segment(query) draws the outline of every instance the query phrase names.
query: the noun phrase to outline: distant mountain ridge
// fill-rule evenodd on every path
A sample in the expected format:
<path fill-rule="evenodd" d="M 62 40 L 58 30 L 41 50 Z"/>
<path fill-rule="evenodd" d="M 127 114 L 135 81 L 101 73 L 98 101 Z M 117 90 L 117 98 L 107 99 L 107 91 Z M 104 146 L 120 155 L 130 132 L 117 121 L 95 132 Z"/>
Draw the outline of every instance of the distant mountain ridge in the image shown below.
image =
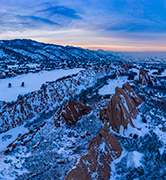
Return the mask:
<path fill-rule="evenodd" d="M 93 50 L 85 49 L 79 47 L 67 46 L 58 45 L 39 42 L 29 39 L 16 39 L 12 40 L 0 40 L 0 67 L 4 67 L 7 65 L 24 64 L 33 63 L 37 63 L 43 65 L 46 69 L 65 68 L 82 67 L 97 66 L 107 64 L 114 61 L 116 62 L 121 61 L 139 62 L 144 63 L 144 62 L 153 63 L 166 63 L 166 52 L 119 52 L 105 51 L 101 49 L 97 50 L 98 51 Z"/>
<path fill-rule="evenodd" d="M 66 180 L 105 180 L 116 179 L 120 180 L 139 179 L 166 179 L 165 167 L 166 163 L 166 97 L 166 65 L 161 60 L 155 61 L 149 58 L 150 63 L 146 63 L 146 58 L 141 60 L 127 57 L 122 54 L 114 52 L 107 52 L 102 50 L 96 51 L 68 46 L 64 46 L 40 43 L 32 40 L 19 40 L 0 41 L 0 96 L 6 97 L 10 96 L 15 91 L 20 93 L 15 101 L 0 101 L 0 179 L 4 180 L 8 179 L 25 180 L 51 179 Z M 21 80 L 22 76 L 25 76 L 34 83 L 28 85 L 27 79 Z M 41 75 L 48 76 L 44 73 L 48 73 L 52 79 L 44 79 Z M 42 84 L 36 88 L 36 83 L 42 79 Z M 33 76 L 29 79 L 29 75 L 36 75 L 37 79 Z M 124 62 L 128 59 L 134 63 Z M 16 77 L 20 81 L 13 81 Z M 67 74 L 62 71 L 71 71 Z M 27 87 L 27 92 L 23 90 Z M 6 95 L 2 93 L 6 91 Z"/>
<path fill-rule="evenodd" d="M 28 39 L 16 39 L 14 40 L 1 40 L 0 43 L 0 66 L 10 65 L 30 63 L 38 63 L 43 65 L 44 67 L 52 69 L 57 68 L 65 68 L 82 67 L 103 65 L 111 62 L 112 61 L 116 61 L 120 60 L 119 58 L 114 55 L 105 55 L 93 50 L 83 49 L 79 47 L 65 46 L 49 44 L 46 44 L 38 42 Z"/>
<path fill-rule="evenodd" d="M 123 59 L 127 61 L 133 62 L 144 63 L 162 63 L 166 64 L 166 52 L 119 52 L 105 51 L 101 49 L 99 49 L 98 52 L 100 53 L 109 56 L 107 55 L 111 54 L 118 57 L 119 59 Z"/>

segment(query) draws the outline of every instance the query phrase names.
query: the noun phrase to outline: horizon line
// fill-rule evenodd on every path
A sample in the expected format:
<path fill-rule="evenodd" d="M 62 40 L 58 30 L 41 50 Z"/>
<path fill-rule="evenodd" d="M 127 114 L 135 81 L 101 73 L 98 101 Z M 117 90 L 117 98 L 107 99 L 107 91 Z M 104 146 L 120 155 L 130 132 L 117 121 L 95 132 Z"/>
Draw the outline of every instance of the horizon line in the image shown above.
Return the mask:
<path fill-rule="evenodd" d="M 96 51 L 101 50 L 108 52 L 108 51 L 113 52 L 120 52 L 137 53 L 166 53 L 166 52 L 166 47 L 161 47 L 165 49 L 165 50 L 135 50 L 135 48 L 132 50 L 120 50 L 122 49 L 117 50 L 119 46 L 110 45 L 112 47 L 117 48 L 116 50 L 111 49 L 113 48 L 108 49 L 109 45 L 108 45 L 104 45 L 100 47 L 100 44 L 99 46 L 95 45 L 84 45 L 63 43 L 59 43 L 59 44 L 57 43 L 46 41 L 39 40 L 31 38 L 13 38 L 9 39 L 0 39 L 0 41 L 4 41 L 21 40 L 30 40 L 35 41 L 39 43 L 49 44 L 62 46 L 67 47 L 65 46 L 70 46 L 78 48 L 87 49 Z M 127 46 L 121 46 L 121 48 L 127 48 Z M 103 46 L 108 47 L 106 48 L 102 48 Z M 144 49 L 146 47 L 145 45 Z"/>

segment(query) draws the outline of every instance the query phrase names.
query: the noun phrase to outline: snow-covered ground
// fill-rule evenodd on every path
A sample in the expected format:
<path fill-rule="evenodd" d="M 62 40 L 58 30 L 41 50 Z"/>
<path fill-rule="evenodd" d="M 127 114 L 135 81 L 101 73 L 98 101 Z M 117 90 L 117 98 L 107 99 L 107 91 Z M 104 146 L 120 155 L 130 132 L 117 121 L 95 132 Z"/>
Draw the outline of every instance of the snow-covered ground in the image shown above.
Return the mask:
<path fill-rule="evenodd" d="M 24 127 L 24 125 L 17 127 L 10 130 L 4 133 L 1 133 L 0 136 L 0 154 L 7 149 L 7 146 L 11 143 L 17 138 L 19 134 L 23 134 L 28 132 L 28 129 Z"/>
<path fill-rule="evenodd" d="M 141 160 L 143 156 L 144 155 L 136 151 L 131 151 L 133 152 L 129 152 L 127 158 L 127 167 L 137 167 L 135 168 L 142 166 L 143 166 L 141 162 Z"/>
<path fill-rule="evenodd" d="M 140 70 L 136 68 L 131 68 L 130 72 L 131 71 L 135 73 L 137 73 L 137 74 L 134 79 L 137 80 L 135 79 L 139 79 L 139 72 Z"/>
<path fill-rule="evenodd" d="M 164 70 L 161 74 L 161 76 L 166 77 L 166 70 Z"/>
<path fill-rule="evenodd" d="M 102 123 L 97 114 L 99 109 L 95 108 L 95 110 L 91 113 L 82 117 L 76 125 L 69 126 L 65 125 L 58 127 L 54 127 L 54 121 L 52 118 L 48 120 L 46 125 L 42 128 L 38 132 L 31 141 L 25 144 L 25 146 L 19 146 L 9 154 L 5 155 L 0 151 L 0 180 L 15 180 L 33 179 L 33 175 L 36 171 L 41 173 L 40 177 L 36 177 L 39 179 L 57 179 L 59 180 L 64 179 L 65 175 L 73 166 L 76 159 L 78 159 L 87 152 L 90 140 L 97 134 L 102 127 Z M 20 134 L 24 134 L 27 130 L 23 125 L 1 134 L 0 139 L 5 139 L 4 141 L 0 141 L 0 146 L 3 142 L 3 149 L 0 147 L 3 151 L 4 151 L 8 144 L 12 143 L 6 138 L 10 136 L 12 140 Z M 39 144 L 39 148 L 37 148 L 34 152 L 32 148 Z M 64 162 L 64 164 L 59 164 L 60 160 Z M 81 138 L 81 135 L 85 135 L 85 138 Z M 89 135 L 86 135 L 86 131 L 90 133 Z M 43 166 L 44 162 L 49 164 Z M 60 178 L 56 178 L 58 173 Z M 73 136 L 78 134 L 78 137 Z M 49 167 L 46 170 L 46 166 Z M 26 173 L 30 173 L 27 176 Z M 27 178 L 30 176 L 32 178 Z M 1 137 L 6 136 L 3 138 Z"/>
<path fill-rule="evenodd" d="M 112 81 L 112 79 L 108 81 L 108 85 L 104 85 L 101 89 L 99 89 L 98 93 L 101 95 L 105 95 L 114 94 L 115 92 L 115 88 L 118 87 L 122 87 L 122 86 L 126 81 L 127 83 L 127 76 L 122 76 L 120 77 L 116 78 L 118 79 L 113 79 Z"/>
<path fill-rule="evenodd" d="M 25 65 L 31 68 L 35 68 L 40 66 L 40 64 L 35 63 L 31 64 L 33 63 L 29 64 L 27 64 Z M 8 65 L 8 68 L 17 68 L 20 67 L 18 66 L 23 67 L 23 65 L 19 65 L 15 64 L 17 65 Z"/>
<path fill-rule="evenodd" d="M 156 73 L 155 75 L 152 73 L 156 72 L 157 74 L 158 70 L 154 69 L 153 69 L 149 71 L 149 74 L 154 76 L 161 77 L 166 77 L 166 70 L 165 70 L 160 74 L 162 75 L 157 75 Z"/>
<path fill-rule="evenodd" d="M 155 75 L 152 73 L 157 73 L 159 71 L 155 69 L 153 69 L 149 71 L 148 74 L 151 75 Z"/>
<path fill-rule="evenodd" d="M 0 101 L 5 101 L 9 102 L 17 100 L 17 96 L 20 94 L 25 94 L 32 91 L 40 89 L 41 85 L 47 81 L 54 81 L 65 76 L 76 74 L 80 71 L 84 69 L 81 68 L 74 68 L 76 69 L 62 70 L 64 69 L 59 70 L 47 71 L 42 71 L 38 73 L 31 73 L 27 74 L 19 75 L 15 77 L 3 79 L 0 80 Z M 25 86 L 23 87 L 21 87 L 22 82 L 24 82 Z M 8 85 L 10 82 L 12 86 L 9 89 Z"/>

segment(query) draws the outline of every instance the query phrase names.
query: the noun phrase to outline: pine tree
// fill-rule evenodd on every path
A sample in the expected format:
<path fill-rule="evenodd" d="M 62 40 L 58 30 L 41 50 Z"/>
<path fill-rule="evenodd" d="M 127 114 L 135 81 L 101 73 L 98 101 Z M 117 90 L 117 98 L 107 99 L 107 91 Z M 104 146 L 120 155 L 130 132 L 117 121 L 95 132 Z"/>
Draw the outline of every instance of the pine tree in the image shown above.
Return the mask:
<path fill-rule="evenodd" d="M 8 85 L 8 86 L 10 89 L 12 85 L 11 84 L 10 82 Z"/>
<path fill-rule="evenodd" d="M 25 85 L 24 81 L 23 83 L 22 81 L 21 87 L 24 87 Z"/>

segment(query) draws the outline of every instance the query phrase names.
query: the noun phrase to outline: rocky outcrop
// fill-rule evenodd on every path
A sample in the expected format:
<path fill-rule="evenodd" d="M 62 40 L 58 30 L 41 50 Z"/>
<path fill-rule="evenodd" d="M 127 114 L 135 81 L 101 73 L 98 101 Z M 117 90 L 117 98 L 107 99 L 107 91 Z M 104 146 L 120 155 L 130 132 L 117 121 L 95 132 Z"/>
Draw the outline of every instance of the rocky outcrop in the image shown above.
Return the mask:
<path fill-rule="evenodd" d="M 121 156 L 122 148 L 119 142 L 114 135 L 110 132 L 109 128 L 106 123 L 104 126 L 94 138 L 90 141 L 90 145 L 89 145 L 87 154 L 82 156 L 65 178 L 65 180 L 84 180 L 101 179 L 106 180 L 110 179 L 111 174 L 111 170 L 110 165 L 113 160 Z"/>
<path fill-rule="evenodd" d="M 53 110 L 60 106 L 63 102 L 71 97 L 73 97 L 78 94 L 83 90 L 95 85 L 95 84 L 98 79 L 103 77 L 112 73 L 112 69 L 110 64 L 109 66 L 105 66 L 101 68 L 90 68 L 86 70 L 81 71 L 76 75 L 67 78 L 63 78 L 54 82 L 45 84 L 40 90 L 32 92 L 26 95 L 25 98 L 12 106 L 7 106 L 3 103 L 2 109 L 0 111 L 0 133 L 4 132 L 10 129 L 19 125 L 23 124 L 26 120 L 31 119 L 45 112 L 48 112 Z"/>
<path fill-rule="evenodd" d="M 87 114 L 91 112 L 91 108 L 82 103 L 72 101 L 68 101 L 65 105 L 60 107 L 53 116 L 54 117 L 50 119 L 49 123 L 50 123 L 54 122 L 56 127 L 60 126 L 60 123 L 65 123 L 68 125 L 74 124 L 79 120 L 80 120 L 82 116 Z M 20 136 L 7 146 L 7 150 L 4 152 L 14 151 L 12 150 L 19 146 L 24 146 L 33 139 L 37 132 L 41 130 L 46 124 L 46 122 L 44 122 L 44 123 L 24 134 Z M 34 146 L 32 152 L 39 146 Z M 87 131 L 86 134 L 86 135 L 90 135 Z"/>
<path fill-rule="evenodd" d="M 117 77 L 123 75 L 125 73 L 125 69 L 123 68 L 118 68 L 116 74 Z"/>
<path fill-rule="evenodd" d="M 57 111 L 53 116 L 53 121 L 54 119 L 55 126 L 60 126 L 60 123 L 66 123 L 67 125 L 71 125 L 76 123 L 79 119 L 81 119 L 82 116 L 90 113 L 91 112 L 91 108 L 88 106 L 82 103 L 71 101 L 69 100 L 66 104 L 66 105 L 60 107 Z"/>
<path fill-rule="evenodd" d="M 127 62 L 123 64 L 123 66 L 118 68 L 116 74 L 116 76 L 119 76 L 124 75 L 124 74 L 129 72 L 129 68 L 133 65 L 131 64 L 133 63 Z"/>
<path fill-rule="evenodd" d="M 124 64 L 124 68 L 126 72 L 129 72 L 129 68 L 133 67 L 132 66 L 132 63 L 131 62 L 127 62 Z"/>
<path fill-rule="evenodd" d="M 108 103 L 107 108 L 103 114 L 104 111 L 101 111 L 100 118 L 103 119 L 105 118 L 106 119 L 110 122 L 109 123 L 113 130 L 119 133 L 121 125 L 122 127 L 123 125 L 124 129 L 127 129 L 129 123 L 132 127 L 136 128 L 135 127 L 132 121 L 132 119 L 134 119 L 137 117 L 138 113 L 138 112 L 136 108 L 138 105 L 142 103 L 142 101 L 141 99 L 131 86 L 127 83 L 123 85 L 122 88 L 116 87 L 115 91 L 115 95 L 113 95 L 111 99 Z"/>
<path fill-rule="evenodd" d="M 139 73 L 139 82 L 144 86 L 149 85 L 147 84 L 154 86 L 155 84 L 156 82 L 157 84 L 157 80 L 154 76 L 150 76 L 147 71 L 143 70 L 140 70 Z"/>
<path fill-rule="evenodd" d="M 10 106 L 4 101 L 0 101 L 0 114 L 2 112 Z"/>
<path fill-rule="evenodd" d="M 116 138 L 110 131 L 110 127 L 119 134 L 119 132 L 122 125 L 126 130 L 129 124 L 134 128 L 136 128 L 133 123 L 132 119 L 136 118 L 138 114 L 136 107 L 143 102 L 141 99 L 131 86 L 127 83 L 122 86 L 122 88 L 116 87 L 115 91 L 115 95 L 113 95 L 111 99 L 108 103 L 107 109 L 100 109 L 100 118 L 104 121 L 106 118 L 109 123 L 105 123 L 104 127 L 100 130 L 98 134 L 91 140 L 89 145 L 87 154 L 83 155 L 68 174 L 64 180 L 82 180 L 101 179 L 106 180 L 110 179 L 111 175 L 111 170 L 110 165 L 113 160 L 121 156 L 122 148 L 119 141 Z"/>

